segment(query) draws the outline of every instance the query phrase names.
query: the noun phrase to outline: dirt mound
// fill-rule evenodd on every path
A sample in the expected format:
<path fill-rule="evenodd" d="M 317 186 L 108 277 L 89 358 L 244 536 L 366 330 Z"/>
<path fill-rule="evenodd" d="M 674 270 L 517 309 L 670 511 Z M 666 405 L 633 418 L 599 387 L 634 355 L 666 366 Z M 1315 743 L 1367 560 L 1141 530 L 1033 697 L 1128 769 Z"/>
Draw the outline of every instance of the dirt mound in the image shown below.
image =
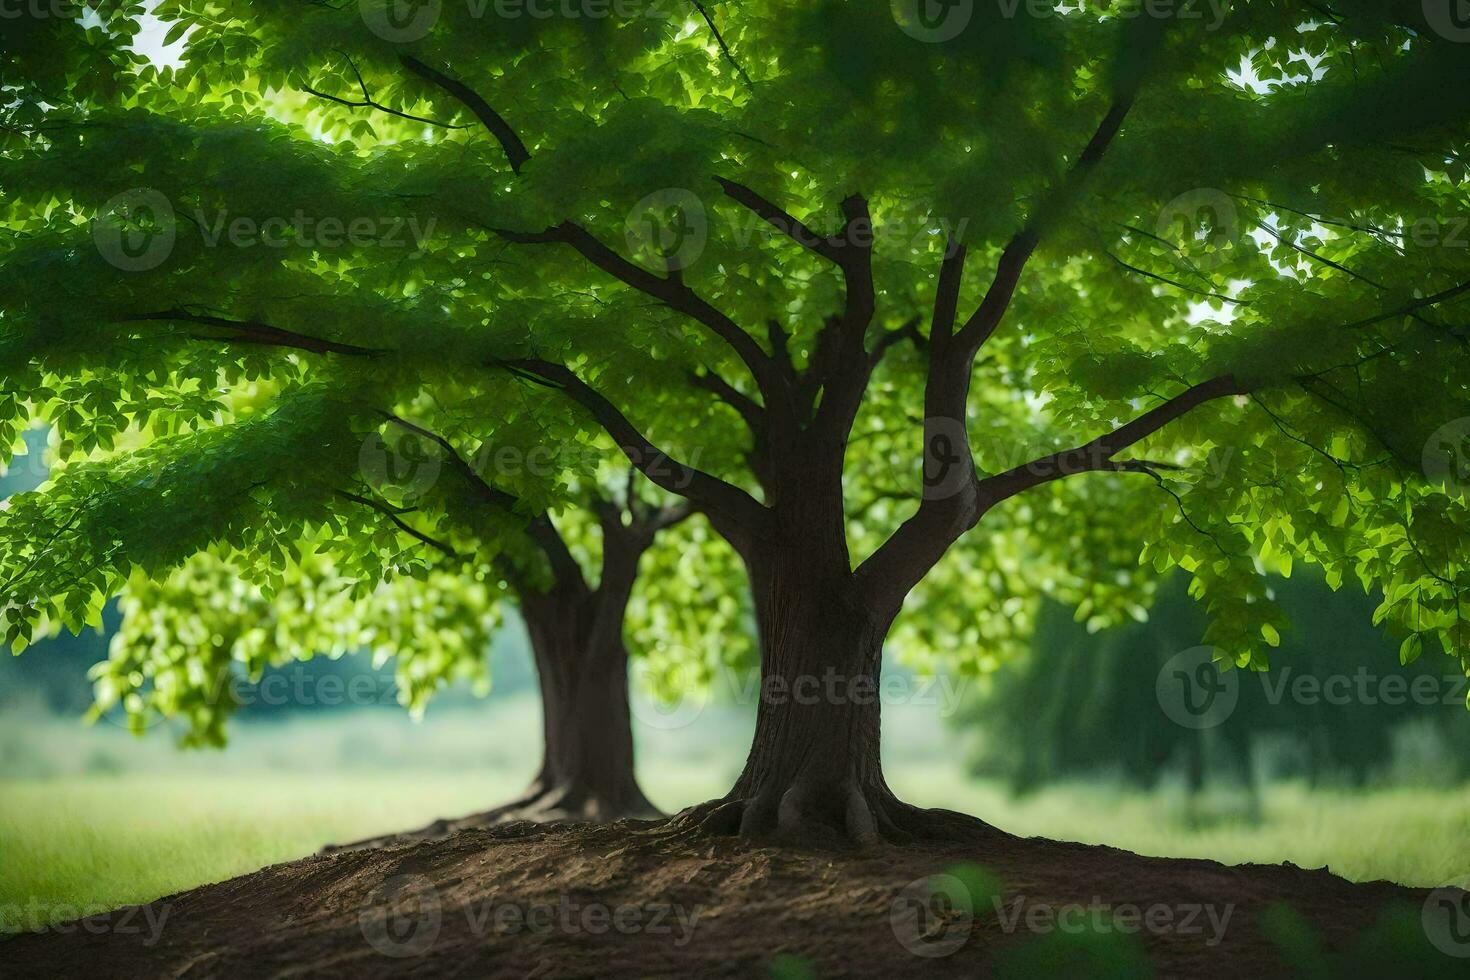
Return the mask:
<path fill-rule="evenodd" d="M 305 859 L 0 945 L 1 974 L 14 977 L 499 976 L 571 977 L 724 976 L 830 977 L 1106 975 L 1285 976 L 1326 969 L 1321 975 L 1464 976 L 1470 947 L 1465 893 L 1416 890 L 1385 883 L 1351 884 L 1323 870 L 1146 858 L 1113 849 L 1016 838 L 977 824 L 965 839 L 850 853 L 759 847 L 735 839 L 671 835 L 662 823 L 626 821 L 603 826 L 518 824 L 462 831 L 447 839 Z"/>

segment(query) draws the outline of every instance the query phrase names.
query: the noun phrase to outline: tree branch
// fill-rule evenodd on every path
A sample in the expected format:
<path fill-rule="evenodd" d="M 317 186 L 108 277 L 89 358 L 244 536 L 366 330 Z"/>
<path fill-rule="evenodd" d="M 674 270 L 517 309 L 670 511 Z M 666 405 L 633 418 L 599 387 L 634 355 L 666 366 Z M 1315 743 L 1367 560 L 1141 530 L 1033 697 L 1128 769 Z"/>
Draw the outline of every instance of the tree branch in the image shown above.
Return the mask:
<path fill-rule="evenodd" d="M 455 561 L 464 560 L 462 556 L 450 546 L 422 532 L 405 522 L 394 509 L 385 503 L 342 490 L 336 490 L 336 494 L 343 498 L 370 508 L 388 518 L 399 530 L 422 543 L 436 549 Z"/>
<path fill-rule="evenodd" d="M 873 367 L 880 363 L 889 348 L 906 339 L 911 340 L 916 349 L 922 351 L 926 349 L 927 343 L 918 330 L 919 317 L 914 317 L 899 327 L 888 331 L 879 338 L 869 356 L 870 363 Z"/>
<path fill-rule="evenodd" d="M 538 232 L 524 232 L 491 228 L 492 232 L 505 240 L 519 244 L 567 243 L 594 264 L 619 280 L 699 322 L 731 347 L 751 371 L 763 393 L 774 392 L 775 378 L 768 358 L 754 339 L 729 318 L 691 290 L 676 276 L 660 277 L 623 258 L 581 226 L 571 221 Z M 452 95 L 473 112 L 500 143 L 514 172 L 518 175 L 531 155 L 525 144 L 509 123 L 469 86 L 409 55 L 400 55 L 400 61 L 409 70 Z"/>
<path fill-rule="evenodd" d="M 1113 457 L 1168 425 L 1204 403 L 1229 396 L 1248 394 L 1249 390 L 1230 375 L 1222 375 L 1192 386 L 1145 413 L 1109 432 L 1073 449 L 1047 455 L 1000 474 L 981 480 L 978 485 L 982 511 L 1016 494 L 1054 480 L 1079 473 L 1102 471 L 1141 471 L 1147 467 L 1142 461 L 1115 461 Z"/>
<path fill-rule="evenodd" d="M 956 338 L 962 351 L 971 359 L 999 325 L 1009 305 L 1027 263 L 1041 239 L 1042 234 L 1060 215 L 1099 163 L 1119 131 L 1132 105 L 1132 95 L 1125 95 L 1114 102 L 1065 178 L 1055 187 L 1003 250 L 995 276 L 980 305 L 967 321 Z"/>
<path fill-rule="evenodd" d="M 451 95 L 469 110 L 499 142 L 513 171 L 518 175 L 530 156 L 528 149 L 518 135 L 505 119 L 489 105 L 487 101 L 471 88 L 460 81 L 426 64 L 413 56 L 405 54 L 400 56 L 400 63 L 414 74 Z"/>
<path fill-rule="evenodd" d="M 731 347 L 754 376 L 761 390 L 768 395 L 777 389 L 772 361 L 749 334 L 726 315 L 706 301 L 676 277 L 661 277 L 624 258 L 576 223 L 568 221 L 539 232 L 525 232 L 491 229 L 499 237 L 517 244 L 565 243 L 596 266 L 627 285 L 700 323 Z"/>
<path fill-rule="evenodd" d="M 239 342 L 297 349 L 314 353 L 332 353 L 356 356 L 377 356 L 389 351 L 331 341 L 279 328 L 254 320 L 232 320 L 216 316 L 193 313 L 179 307 L 153 313 L 135 314 L 119 317 L 116 322 L 177 321 L 197 323 L 235 332 L 236 336 L 228 338 L 202 338 L 231 340 Z"/>
<path fill-rule="evenodd" d="M 354 101 L 320 91 L 310 86 L 303 86 L 303 90 L 316 97 L 346 106 L 356 108 L 369 107 L 397 117 L 447 129 L 458 129 L 469 128 L 468 124 L 453 124 L 415 115 L 391 108 L 374 100 L 361 73 L 350 57 L 346 59 L 355 76 L 363 97 L 361 101 Z"/>
<path fill-rule="evenodd" d="M 691 383 L 696 387 L 710 392 L 739 413 L 752 433 L 759 435 L 765 427 L 765 417 L 763 408 L 748 396 L 738 390 L 717 374 L 709 371 L 691 373 Z"/>
<path fill-rule="evenodd" d="M 382 413 L 390 422 L 433 442 L 444 452 L 451 467 L 483 502 L 509 515 L 525 521 L 525 531 L 534 543 L 543 551 L 551 565 L 554 576 L 558 583 L 571 587 L 585 588 L 586 584 L 582 571 L 548 514 L 544 512 L 527 516 L 517 510 L 521 499 L 488 483 L 474 467 L 460 455 L 453 445 L 442 435 L 390 413 Z"/>
<path fill-rule="evenodd" d="M 958 537 L 973 526 L 989 505 L 976 479 L 966 423 L 970 378 L 978 352 L 1000 323 L 1011 302 L 1023 272 L 1043 233 L 1064 213 L 1119 132 L 1134 100 L 1131 90 L 1117 96 L 1077 160 L 1002 250 L 995 274 L 979 306 L 956 333 L 951 334 L 961 284 L 964 250 L 952 244 L 942 266 L 930 339 L 930 361 L 924 396 L 924 445 L 922 463 L 926 484 L 918 511 L 856 570 L 859 585 L 879 608 L 896 611 L 905 596 Z M 942 485 L 930 486 L 931 478 Z"/>
<path fill-rule="evenodd" d="M 753 89 L 754 85 L 744 69 L 734 57 L 723 36 L 716 26 L 711 16 L 701 0 L 690 0 L 703 18 L 713 35 L 723 55 L 736 70 L 747 86 Z"/>
<path fill-rule="evenodd" d="M 743 490 L 716 477 L 673 459 L 653 444 L 609 401 L 564 365 L 540 359 L 517 359 L 497 362 L 493 365 L 519 373 L 538 376 L 584 407 L 614 440 L 633 465 L 659 487 L 699 504 L 704 509 L 733 517 L 753 529 L 758 529 L 766 522 L 767 510 Z"/>
<path fill-rule="evenodd" d="M 715 179 L 726 195 L 755 214 L 776 230 L 808 250 L 839 266 L 843 264 L 842 251 L 845 242 L 841 236 L 824 236 L 814 230 L 803 222 L 744 184 L 717 175 Z"/>

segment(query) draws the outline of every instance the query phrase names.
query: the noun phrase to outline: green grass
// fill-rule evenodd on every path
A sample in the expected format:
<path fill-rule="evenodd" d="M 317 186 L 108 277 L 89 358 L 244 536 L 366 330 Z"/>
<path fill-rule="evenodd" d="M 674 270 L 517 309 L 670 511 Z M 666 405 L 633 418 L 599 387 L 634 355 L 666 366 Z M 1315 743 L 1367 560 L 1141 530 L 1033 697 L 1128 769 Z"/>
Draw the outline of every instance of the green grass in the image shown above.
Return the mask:
<path fill-rule="evenodd" d="M 534 702 L 506 698 L 480 709 L 440 713 L 417 725 L 391 710 L 245 726 L 225 752 L 178 753 L 164 732 L 139 740 L 103 724 L 88 730 L 69 720 L 14 713 L 0 719 L 0 930 L 41 925 L 155 898 L 312 853 L 324 844 L 421 826 L 434 818 L 469 813 L 508 799 L 524 787 L 539 759 Z M 896 711 L 885 713 L 885 759 L 889 782 L 905 800 L 970 812 L 1017 834 L 1115 845 L 1147 854 L 1328 868 L 1352 880 L 1384 879 L 1430 887 L 1467 873 L 1464 843 L 1470 836 L 1470 787 L 1337 791 L 1278 785 L 1264 793 L 1260 823 L 1246 822 L 1239 799 L 1217 792 L 1192 809 L 1177 792 L 1138 793 L 1107 786 L 1061 785 L 1016 801 L 997 785 L 974 781 L 949 760 L 958 756 L 951 734 L 933 719 Z M 639 729 L 640 778 L 651 799 L 669 812 L 726 791 L 737 773 L 750 735 L 748 722 L 711 711 L 693 727 L 668 732 Z"/>
<path fill-rule="evenodd" d="M 79 776 L 7 781 L 0 784 L 0 910 L 9 929 L 18 920 L 36 925 L 151 899 L 312 853 L 326 843 L 421 825 L 436 817 L 470 812 L 512 794 L 521 784 L 483 773 L 464 775 L 433 771 L 419 775 L 265 773 L 220 776 L 133 774 Z M 1464 873 L 1461 844 L 1470 834 L 1470 790 L 1390 790 L 1361 793 L 1308 792 L 1298 787 L 1280 787 L 1267 794 L 1263 823 L 1253 826 L 1232 822 L 1195 830 L 1179 822 L 1175 802 L 1166 796 L 1131 794 L 1090 787 L 1059 787 L 1016 803 L 995 787 L 948 782 L 954 793 L 938 792 L 933 777 L 922 781 L 928 793 L 902 787 L 918 777 L 909 771 L 892 781 L 912 800 L 964 808 L 1013 831 L 1048 837 L 1111 844 L 1148 854 L 1215 858 L 1228 863 L 1289 861 L 1309 868 L 1324 865 L 1353 880 L 1385 878 L 1413 885 L 1433 886 Z M 687 771 L 651 782 L 652 796 L 693 798 L 714 793 L 705 775 Z"/>
<path fill-rule="evenodd" d="M 1061 785 L 1016 801 L 994 784 L 956 781 L 944 782 L 944 773 L 908 770 L 889 774 L 894 790 L 909 800 L 974 813 L 1014 833 L 1087 843 L 1107 844 L 1146 855 L 1209 858 L 1226 864 L 1290 862 L 1305 868 L 1327 867 L 1335 873 L 1353 881 L 1388 880 L 1411 886 L 1434 887 L 1470 873 L 1470 857 L 1463 842 L 1470 839 L 1470 785 L 1450 788 L 1312 789 L 1296 784 L 1273 785 L 1263 795 L 1260 822 L 1249 822 L 1235 799 L 1206 796 L 1202 807 L 1192 811 L 1181 795 L 1170 792 L 1140 793 L 1109 786 Z"/>

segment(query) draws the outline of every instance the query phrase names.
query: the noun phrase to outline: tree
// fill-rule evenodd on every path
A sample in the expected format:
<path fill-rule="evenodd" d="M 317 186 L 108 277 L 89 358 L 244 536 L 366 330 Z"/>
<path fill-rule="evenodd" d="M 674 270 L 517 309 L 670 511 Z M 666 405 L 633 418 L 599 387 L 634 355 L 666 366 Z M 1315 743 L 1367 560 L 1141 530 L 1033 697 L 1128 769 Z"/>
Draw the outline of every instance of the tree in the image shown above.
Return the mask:
<path fill-rule="evenodd" d="M 1168 582 L 1145 622 L 1132 622 L 1091 634 L 1058 602 L 1045 606 L 1026 656 L 997 670 L 992 688 L 968 707 L 964 723 L 984 732 L 974 771 L 1003 776 L 1018 793 L 1056 780 L 1108 773 L 1146 789 L 1170 774 L 1185 776 L 1191 792 L 1222 772 L 1254 789 L 1256 774 L 1304 778 L 1313 783 L 1343 776 L 1358 784 L 1386 774 L 1395 760 L 1394 735 L 1417 723 L 1432 732 L 1438 745 L 1440 770 L 1447 781 L 1463 778 L 1470 759 L 1470 722 L 1443 673 L 1443 665 L 1421 658 L 1394 676 L 1399 646 L 1371 623 L 1377 600 L 1351 589 L 1333 593 L 1318 577 L 1308 573 L 1272 583 L 1273 594 L 1301 636 L 1284 635 L 1271 675 L 1240 676 L 1228 714 L 1200 716 L 1201 727 L 1185 727 L 1160 708 L 1154 682 L 1160 671 L 1179 669 L 1176 658 L 1198 647 L 1208 624 L 1179 579 Z"/>
<path fill-rule="evenodd" d="M 460 676 L 488 683 L 485 658 L 505 600 L 512 602 L 526 626 L 537 675 L 542 712 L 542 763 L 527 792 L 509 803 L 455 820 L 435 821 L 424 834 L 508 820 L 610 820 L 658 815 L 636 782 L 627 678 L 626 613 L 640 562 L 657 533 L 688 516 L 687 508 L 655 506 L 637 499 L 630 484 L 625 501 L 599 500 L 596 576 L 589 576 L 548 514 L 532 519 L 526 532 L 552 571 L 496 551 L 494 539 L 477 548 L 503 578 L 489 581 L 481 563 L 409 525 L 405 508 L 343 490 L 347 496 L 380 514 L 392 530 L 367 538 L 389 548 L 403 534 L 451 559 L 418 574 L 395 577 L 364 594 L 360 578 L 308 544 L 288 563 L 267 554 L 264 569 L 253 555 L 204 552 L 161 581 L 136 574 L 123 592 L 123 620 L 109 659 L 96 670 L 99 712 L 121 702 L 140 730 L 153 714 L 183 717 L 191 727 L 186 741 L 223 745 L 225 723 L 235 707 L 231 684 L 238 670 L 257 683 L 265 668 L 313 656 L 371 648 L 377 663 L 393 660 L 400 701 L 418 714 L 441 684 Z M 515 501 L 507 497 L 494 505 L 512 514 Z"/>
<path fill-rule="evenodd" d="M 1449 14 L 1365 0 L 1328 12 L 1281 1 L 1237 5 L 1215 21 L 1104 2 L 1064 10 L 951 5 L 939 23 L 905 4 L 697 4 L 630 18 L 576 2 L 549 19 L 454 4 L 341 10 L 287 3 L 223 5 L 181 1 L 159 9 L 189 32 L 184 70 L 153 78 L 117 111 L 56 120 L 7 160 L 3 179 L 27 200 L 62 198 L 67 208 L 20 211 L 27 238 L 5 261 L 28 287 L 5 307 L 13 349 L 77 358 L 125 371 L 138 348 L 202 341 L 210 369 L 254 362 L 240 344 L 308 350 L 346 376 L 393 377 L 408 390 L 436 371 L 476 388 L 495 373 L 547 390 L 538 410 L 599 427 L 654 484 L 695 504 L 741 556 L 750 576 L 764 680 L 753 748 L 732 793 L 685 815 L 683 823 L 756 837 L 873 841 L 955 830 L 955 815 L 907 807 L 886 788 L 879 759 L 878 654 L 907 597 L 974 528 L 1067 529 L 1061 540 L 1032 535 L 1042 556 L 1065 562 L 1070 538 L 1114 505 L 1112 553 L 1136 551 L 1158 571 L 1183 566 L 1214 620 L 1210 638 L 1241 666 L 1264 668 L 1282 625 L 1258 567 L 1307 562 L 1380 588 L 1410 658 L 1434 641 L 1462 659 L 1464 474 L 1451 466 L 1465 416 L 1466 251 L 1445 246 L 1465 206 L 1466 109 L 1441 95 L 1470 81 L 1470 57 Z M 119 171 L 168 199 L 259 221 L 301 201 L 315 214 L 435 217 L 436 233 L 414 262 L 362 264 L 361 248 L 294 261 L 203 247 L 208 220 L 180 224 L 167 264 L 120 278 L 77 248 L 79 218 L 98 214 L 115 235 L 153 230 L 107 208 Z M 896 475 L 851 435 L 911 415 Z M 845 496 L 887 494 L 897 474 L 899 502 L 852 519 Z M 44 523 L 9 520 L 7 529 L 34 538 Z M 89 286 L 58 310 L 61 283 Z"/>

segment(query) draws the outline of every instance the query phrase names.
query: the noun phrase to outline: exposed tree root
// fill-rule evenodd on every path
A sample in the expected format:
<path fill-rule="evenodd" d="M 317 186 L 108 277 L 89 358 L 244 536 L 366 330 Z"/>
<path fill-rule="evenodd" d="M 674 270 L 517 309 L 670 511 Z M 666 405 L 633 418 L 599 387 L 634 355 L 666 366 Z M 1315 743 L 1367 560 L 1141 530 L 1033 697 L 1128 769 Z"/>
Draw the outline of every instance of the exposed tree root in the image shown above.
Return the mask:
<path fill-rule="evenodd" d="M 811 786 L 798 783 L 779 794 L 764 793 L 748 798 L 730 796 L 689 807 L 644 833 L 681 840 L 715 837 L 737 837 L 754 842 L 814 848 L 847 850 L 909 845 L 917 842 L 994 841 L 1005 833 L 973 816 L 942 809 L 924 809 L 901 802 L 886 789 L 864 792 L 851 783 L 837 792 L 816 792 Z"/>
<path fill-rule="evenodd" d="M 325 854 L 374 849 L 409 843 L 443 839 L 461 830 L 493 826 L 515 822 L 549 823 L 602 823 L 625 819 L 655 820 L 665 816 L 640 795 L 630 803 L 622 801 L 614 802 L 599 794 L 566 785 L 543 786 L 537 783 L 518 799 L 489 810 L 454 819 L 439 819 L 417 830 L 378 836 L 348 843 L 327 845 L 319 853 Z"/>

